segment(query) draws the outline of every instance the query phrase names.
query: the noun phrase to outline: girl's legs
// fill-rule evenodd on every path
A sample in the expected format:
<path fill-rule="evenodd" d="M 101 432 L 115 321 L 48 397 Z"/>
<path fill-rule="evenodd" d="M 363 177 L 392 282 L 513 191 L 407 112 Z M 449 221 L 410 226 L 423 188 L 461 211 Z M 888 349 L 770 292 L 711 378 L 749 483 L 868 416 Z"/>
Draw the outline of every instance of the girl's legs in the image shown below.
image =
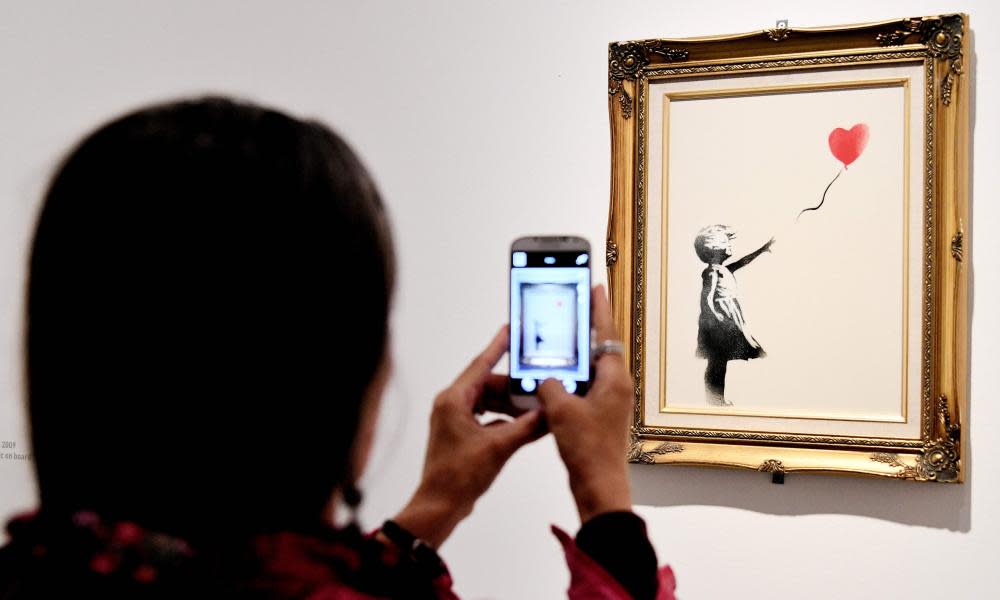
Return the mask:
<path fill-rule="evenodd" d="M 721 406 L 731 406 L 731 404 L 724 399 L 725 381 L 728 361 L 724 359 L 709 358 L 705 374 L 706 394 L 706 400 L 710 405 Z"/>

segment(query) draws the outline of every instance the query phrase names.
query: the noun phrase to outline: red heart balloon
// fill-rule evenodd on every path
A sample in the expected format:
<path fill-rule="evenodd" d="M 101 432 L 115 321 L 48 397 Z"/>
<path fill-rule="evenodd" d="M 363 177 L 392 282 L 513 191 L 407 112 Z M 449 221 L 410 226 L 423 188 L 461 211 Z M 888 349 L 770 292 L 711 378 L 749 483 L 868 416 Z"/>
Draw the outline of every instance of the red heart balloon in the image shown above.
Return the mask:
<path fill-rule="evenodd" d="M 849 131 L 838 127 L 830 133 L 828 140 L 831 151 L 836 158 L 844 164 L 845 168 L 852 163 L 860 156 L 868 141 L 869 129 L 867 125 L 863 123 L 855 124 Z"/>

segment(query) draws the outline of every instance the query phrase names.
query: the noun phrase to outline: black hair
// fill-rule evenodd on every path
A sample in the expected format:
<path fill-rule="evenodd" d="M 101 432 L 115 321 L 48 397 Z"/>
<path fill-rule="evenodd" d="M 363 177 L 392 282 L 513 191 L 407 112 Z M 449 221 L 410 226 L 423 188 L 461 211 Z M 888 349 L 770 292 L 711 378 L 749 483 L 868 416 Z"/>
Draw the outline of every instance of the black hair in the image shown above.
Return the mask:
<path fill-rule="evenodd" d="M 223 98 L 205 98 L 152 106 L 115 120 L 84 139 L 59 168 L 44 199 L 31 252 L 28 291 L 27 363 L 30 423 L 42 512 L 58 514 L 85 508 L 193 537 L 215 531 L 284 529 L 317 524 L 334 490 L 352 484 L 351 453 L 365 395 L 385 353 L 394 264 L 386 216 L 373 182 L 349 146 L 327 127 L 255 105 Z"/>

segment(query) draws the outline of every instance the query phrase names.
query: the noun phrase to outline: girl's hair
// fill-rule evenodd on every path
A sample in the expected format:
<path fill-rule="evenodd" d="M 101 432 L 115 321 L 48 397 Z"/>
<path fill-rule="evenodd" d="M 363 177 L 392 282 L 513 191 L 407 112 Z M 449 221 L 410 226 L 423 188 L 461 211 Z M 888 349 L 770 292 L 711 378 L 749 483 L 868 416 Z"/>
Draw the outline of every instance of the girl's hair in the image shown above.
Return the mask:
<path fill-rule="evenodd" d="M 349 466 L 363 399 L 385 352 L 394 258 L 384 209 L 372 180 L 348 145 L 324 125 L 222 97 L 150 106 L 109 123 L 82 141 L 59 168 L 44 199 L 31 254 L 28 293 L 27 364 L 30 420 L 42 511 L 57 514 L 87 508 L 193 537 L 225 532 L 311 526 L 318 523 L 334 489 L 354 482 Z"/>
<path fill-rule="evenodd" d="M 716 224 L 704 227 L 698 233 L 694 242 L 694 248 L 696 253 L 701 260 L 706 263 L 713 264 L 721 263 L 725 259 L 726 255 L 725 250 L 730 246 L 730 240 L 735 237 L 735 233 L 728 226 Z"/>

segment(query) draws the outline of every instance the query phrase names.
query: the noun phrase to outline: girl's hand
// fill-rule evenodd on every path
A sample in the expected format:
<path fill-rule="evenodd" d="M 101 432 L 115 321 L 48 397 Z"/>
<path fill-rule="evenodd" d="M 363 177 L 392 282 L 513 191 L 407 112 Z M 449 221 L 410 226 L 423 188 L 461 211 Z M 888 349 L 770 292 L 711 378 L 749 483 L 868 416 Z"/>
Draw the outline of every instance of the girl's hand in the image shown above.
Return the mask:
<path fill-rule="evenodd" d="M 597 360 L 595 381 L 589 393 L 583 398 L 567 393 L 560 381 L 548 379 L 538 387 L 538 396 L 547 425 L 555 437 L 560 454 L 569 474 L 569 481 L 582 523 L 603 512 L 631 510 L 630 484 L 626 466 L 627 434 L 633 399 L 633 383 L 625 368 L 623 357 L 613 354 L 604 354 Z M 597 286 L 592 293 L 593 318 L 598 341 L 619 339 L 603 287 Z"/>
<path fill-rule="evenodd" d="M 513 421 L 497 421 L 482 426 L 474 415 L 486 409 L 499 412 L 515 412 L 509 402 L 507 376 L 491 374 L 492 369 L 506 351 L 509 337 L 507 326 L 503 327 L 484 350 L 451 385 L 436 397 L 430 420 L 430 433 L 421 481 L 411 501 L 394 520 L 403 527 L 435 548 L 443 542 L 459 522 L 471 513 L 475 502 L 489 487 L 505 463 L 517 449 L 541 436 L 544 432 L 540 427 L 541 420 L 537 410 L 522 414 Z"/>

